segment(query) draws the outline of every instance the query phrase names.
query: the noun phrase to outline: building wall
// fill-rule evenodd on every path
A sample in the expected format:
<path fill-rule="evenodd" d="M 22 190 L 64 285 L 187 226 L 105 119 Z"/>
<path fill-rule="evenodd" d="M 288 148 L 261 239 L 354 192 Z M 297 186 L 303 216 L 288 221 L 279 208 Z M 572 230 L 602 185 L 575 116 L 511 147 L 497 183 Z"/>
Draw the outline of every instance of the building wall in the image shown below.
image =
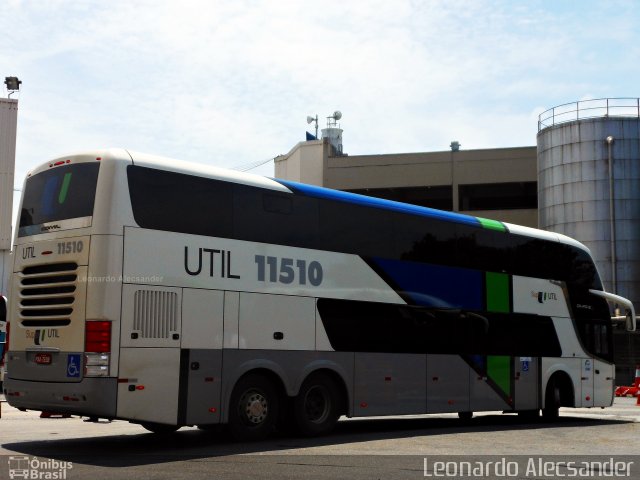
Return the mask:
<path fill-rule="evenodd" d="M 379 193 L 367 190 L 450 187 L 450 202 L 448 207 L 441 207 L 442 202 L 436 204 L 434 208 L 441 208 L 537 228 L 537 208 L 535 204 L 527 208 L 513 208 L 505 206 L 498 208 L 465 210 L 460 203 L 460 186 L 484 184 L 491 185 L 502 183 L 533 183 L 537 182 L 536 147 L 427 152 L 374 155 L 334 155 L 334 151 L 326 141 L 299 142 L 288 154 L 275 158 L 275 177 L 342 190 L 354 191 L 375 196 Z M 421 204 L 400 197 L 399 200 Z"/>
<path fill-rule="evenodd" d="M 0 101 L 0 293 L 6 292 L 8 286 L 7 281 L 8 273 L 11 267 L 9 254 L 12 241 L 12 217 L 16 138 L 18 101 L 14 99 L 2 99 Z"/>
<path fill-rule="evenodd" d="M 328 145 L 320 139 L 315 141 L 299 142 L 288 154 L 279 156 L 274 159 L 275 169 L 275 177 L 308 184 L 322 186 L 323 178 L 323 170 L 327 155 Z"/>

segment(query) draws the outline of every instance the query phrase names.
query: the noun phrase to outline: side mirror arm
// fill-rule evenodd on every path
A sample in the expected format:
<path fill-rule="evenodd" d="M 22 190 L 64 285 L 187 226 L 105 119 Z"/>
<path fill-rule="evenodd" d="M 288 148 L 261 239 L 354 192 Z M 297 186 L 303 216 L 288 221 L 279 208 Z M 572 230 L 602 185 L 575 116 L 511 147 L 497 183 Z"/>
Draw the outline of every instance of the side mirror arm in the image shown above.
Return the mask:
<path fill-rule="evenodd" d="M 622 305 L 626 310 L 625 316 L 621 317 L 613 317 L 614 320 L 625 320 L 626 324 L 626 329 L 629 331 L 636 331 L 636 319 L 635 310 L 632 302 L 625 298 L 614 294 L 598 290 L 589 289 L 590 294 L 600 297 L 614 304 Z"/>

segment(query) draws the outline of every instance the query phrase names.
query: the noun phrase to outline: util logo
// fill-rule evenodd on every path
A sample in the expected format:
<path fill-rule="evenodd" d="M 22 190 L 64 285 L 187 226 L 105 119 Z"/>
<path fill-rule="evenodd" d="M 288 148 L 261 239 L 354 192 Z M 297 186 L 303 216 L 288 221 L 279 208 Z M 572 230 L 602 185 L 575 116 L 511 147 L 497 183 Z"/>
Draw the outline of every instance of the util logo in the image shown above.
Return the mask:
<path fill-rule="evenodd" d="M 26 335 L 27 339 L 33 339 L 35 345 L 38 346 L 45 344 L 45 339 L 52 339 L 61 338 L 57 329 L 38 329 L 34 331 L 27 330 Z"/>
<path fill-rule="evenodd" d="M 542 304 L 546 302 L 547 301 L 557 301 L 558 299 L 556 293 L 552 292 L 532 291 L 531 293 L 532 297 L 537 299 L 538 302 Z"/>
<path fill-rule="evenodd" d="M 37 330 L 35 331 L 34 340 L 34 344 L 37 345 L 41 345 L 41 342 L 45 342 L 44 341 L 46 337 L 45 332 L 45 330 Z"/>

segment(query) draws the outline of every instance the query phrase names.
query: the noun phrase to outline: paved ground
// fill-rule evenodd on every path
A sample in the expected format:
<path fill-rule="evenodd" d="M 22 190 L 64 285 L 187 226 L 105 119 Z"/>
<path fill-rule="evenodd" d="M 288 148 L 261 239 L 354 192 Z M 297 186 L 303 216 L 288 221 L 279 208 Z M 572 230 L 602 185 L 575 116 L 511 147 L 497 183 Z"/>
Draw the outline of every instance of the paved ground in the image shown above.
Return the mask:
<path fill-rule="evenodd" d="M 275 437 L 263 442 L 244 444 L 230 442 L 224 435 L 207 433 L 191 428 L 181 429 L 176 435 L 156 436 L 135 425 L 120 421 L 95 424 L 87 423 L 78 418 L 64 419 L 40 419 L 37 412 L 20 412 L 3 403 L 0 424 L 0 467 L 0 479 L 8 478 L 9 456 L 35 458 L 40 462 L 55 460 L 59 464 L 43 464 L 40 469 L 57 468 L 64 461 L 72 462 L 72 468 L 66 471 L 67 479 L 132 478 L 384 478 L 424 478 L 425 458 L 431 473 L 434 463 L 450 455 L 462 455 L 456 460 L 492 461 L 506 455 L 521 455 L 510 459 L 526 463 L 532 456 L 560 455 L 561 462 L 577 460 L 583 455 L 594 455 L 636 462 L 630 478 L 640 478 L 640 458 L 625 458 L 639 452 L 640 409 L 632 398 L 620 398 L 610 409 L 563 409 L 558 423 L 523 422 L 513 415 L 502 415 L 498 412 L 481 414 L 465 425 L 452 415 L 424 416 L 342 420 L 331 436 L 313 439 Z M 484 475 L 483 479 L 500 476 Z M 494 454 L 500 457 L 481 457 Z"/>

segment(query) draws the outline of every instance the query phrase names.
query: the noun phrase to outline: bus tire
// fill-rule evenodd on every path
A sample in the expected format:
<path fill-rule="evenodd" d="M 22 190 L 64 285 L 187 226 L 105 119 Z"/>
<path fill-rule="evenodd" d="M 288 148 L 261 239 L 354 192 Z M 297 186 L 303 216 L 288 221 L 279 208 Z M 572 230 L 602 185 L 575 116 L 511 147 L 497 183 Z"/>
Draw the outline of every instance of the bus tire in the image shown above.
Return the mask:
<path fill-rule="evenodd" d="M 545 421 L 554 421 L 558 419 L 559 415 L 559 409 L 561 405 L 561 389 L 559 384 L 556 379 L 552 379 L 547 386 L 545 397 L 545 406 L 542 410 L 542 415 Z"/>
<path fill-rule="evenodd" d="M 256 441 L 266 438 L 274 429 L 278 416 L 278 395 L 276 389 L 270 380 L 264 376 L 256 374 L 248 374 L 240 379 L 236 384 L 231 395 L 228 424 L 229 432 L 235 441 Z"/>
<path fill-rule="evenodd" d="M 327 434 L 333 429 L 340 415 L 340 409 L 341 395 L 335 381 L 329 376 L 322 373 L 310 375 L 303 383 L 298 394 L 294 399 L 293 412 L 296 431 L 305 436 L 315 436 Z"/>
<path fill-rule="evenodd" d="M 163 424 L 152 422 L 145 422 L 140 425 L 147 430 L 155 434 L 163 434 L 161 435 L 170 434 L 176 432 L 180 427 L 175 425 Z"/>

